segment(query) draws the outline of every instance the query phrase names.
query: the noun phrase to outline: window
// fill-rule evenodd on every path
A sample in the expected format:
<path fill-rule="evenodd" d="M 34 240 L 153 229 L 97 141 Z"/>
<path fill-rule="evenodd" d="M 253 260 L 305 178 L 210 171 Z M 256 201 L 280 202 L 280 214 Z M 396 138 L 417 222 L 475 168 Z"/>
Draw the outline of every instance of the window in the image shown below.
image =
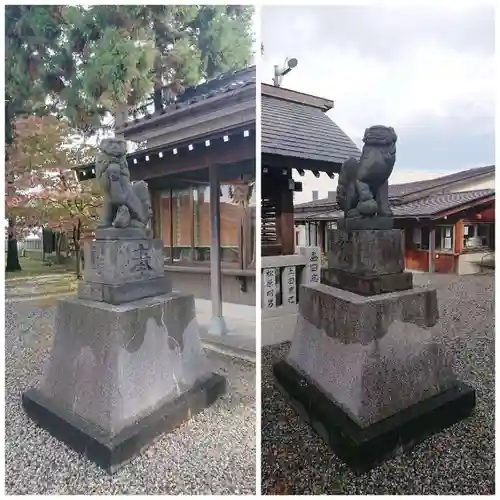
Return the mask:
<path fill-rule="evenodd" d="M 424 250 L 429 250 L 429 228 L 425 227 L 415 227 L 413 231 L 411 243 L 412 248 Z"/>
<path fill-rule="evenodd" d="M 449 252 L 453 251 L 453 226 L 437 226 L 435 229 L 435 246 L 436 250 L 444 251 Z"/>
<path fill-rule="evenodd" d="M 211 232 L 210 189 L 207 185 L 180 190 L 172 190 L 161 195 L 161 229 L 165 255 L 174 263 L 186 263 L 195 262 L 209 264 L 210 260 Z M 255 266 L 255 198 L 253 182 L 228 185 L 221 185 L 220 202 L 220 237 L 221 259 L 223 263 L 228 263 L 247 268 Z"/>
<path fill-rule="evenodd" d="M 482 223 L 478 224 L 465 224 L 464 226 L 463 249 L 487 248 L 491 248 L 491 243 L 492 239 L 491 236 L 493 232 L 493 224 L 487 223 Z"/>

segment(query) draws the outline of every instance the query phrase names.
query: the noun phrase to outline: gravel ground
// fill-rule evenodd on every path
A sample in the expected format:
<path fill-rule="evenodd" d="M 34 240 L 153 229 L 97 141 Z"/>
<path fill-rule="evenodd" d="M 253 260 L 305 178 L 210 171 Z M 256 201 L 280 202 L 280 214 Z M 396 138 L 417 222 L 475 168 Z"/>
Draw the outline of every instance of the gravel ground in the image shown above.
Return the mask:
<path fill-rule="evenodd" d="M 104 471 L 80 456 L 39 428 L 26 417 L 21 405 L 21 393 L 36 384 L 43 361 L 50 348 L 54 315 L 54 307 L 41 307 L 38 302 L 6 303 L 5 353 L 6 357 L 5 473 L 5 491 L 7 495 L 22 494 L 42 495 L 65 494 L 255 494 L 255 366 L 213 354 L 209 355 L 217 372 L 226 376 L 229 385 L 227 394 L 212 406 L 173 432 L 164 436 L 137 458 L 112 477 Z"/>
<path fill-rule="evenodd" d="M 437 287 L 441 320 L 435 328 L 438 337 L 456 356 L 455 369 L 460 378 L 476 388 L 477 406 L 471 418 L 461 422 L 417 446 L 408 454 L 397 456 L 369 472 L 358 476 L 352 473 L 329 449 L 307 424 L 303 423 L 273 386 L 271 366 L 286 355 L 290 343 L 263 349 L 262 366 L 262 494 L 454 494 L 470 495 L 481 494 L 494 494 L 494 413 L 495 409 L 494 380 L 494 275 L 460 277 L 456 276 L 417 274 L 413 277 L 415 284 L 431 284 Z"/>

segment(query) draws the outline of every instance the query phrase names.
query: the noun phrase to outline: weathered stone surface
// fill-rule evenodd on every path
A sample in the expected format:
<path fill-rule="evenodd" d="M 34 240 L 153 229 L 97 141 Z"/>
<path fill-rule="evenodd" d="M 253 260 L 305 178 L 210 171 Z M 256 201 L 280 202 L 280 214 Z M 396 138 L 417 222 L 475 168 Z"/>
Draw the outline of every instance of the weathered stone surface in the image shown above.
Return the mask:
<path fill-rule="evenodd" d="M 366 345 L 385 336 L 395 321 L 413 323 L 421 327 L 431 327 L 437 323 L 439 314 L 436 291 L 430 288 L 418 287 L 408 290 L 372 296 L 363 296 L 349 291 L 320 284 L 321 285 L 302 285 L 300 291 L 299 314 L 313 326 L 323 331 L 328 336 L 337 340 L 343 344 L 353 344 L 358 343 Z"/>
<path fill-rule="evenodd" d="M 378 294 L 411 289 L 413 285 L 413 274 L 409 272 L 371 276 L 360 275 L 333 269 L 323 269 L 321 275 L 321 283 L 325 285 L 336 287 L 366 296 L 376 295 Z"/>
<path fill-rule="evenodd" d="M 135 240 L 148 239 L 152 238 L 152 230 L 145 228 L 133 228 L 135 227 L 117 228 L 112 227 L 108 228 L 95 229 L 95 240 L 119 240 L 123 239 L 128 240 Z"/>
<path fill-rule="evenodd" d="M 120 138 L 106 138 L 100 142 L 95 164 L 95 174 L 103 195 L 103 205 L 99 224 L 99 228 L 127 228 L 132 227 L 146 229 L 152 215 L 152 208 L 148 185 L 145 181 L 130 182 L 130 173 L 126 156 L 127 148 L 127 142 Z"/>
<path fill-rule="evenodd" d="M 122 239 L 118 240 L 95 240 L 84 245 L 85 264 L 84 269 L 84 281 L 112 285 L 120 285 L 150 278 L 155 278 L 164 276 L 163 242 L 158 239 Z"/>
<path fill-rule="evenodd" d="M 354 230 L 390 230 L 394 228 L 394 217 L 387 217 L 377 216 L 375 217 L 349 218 L 340 218 L 337 222 L 337 229 Z"/>
<path fill-rule="evenodd" d="M 375 338 L 367 344 L 357 343 L 344 343 L 341 339 L 333 337 L 304 318 L 299 316 L 294 338 L 288 357 L 287 362 L 306 375 L 318 388 L 324 392 L 352 418 L 360 427 L 367 427 L 404 409 L 427 398 L 431 397 L 453 386 L 457 382 L 451 368 L 452 363 L 441 343 L 434 341 L 431 329 L 420 327 L 412 323 L 404 323 L 395 319 L 388 327 L 386 333 L 382 338 Z"/>
<path fill-rule="evenodd" d="M 475 405 L 476 397 L 474 389 L 460 382 L 454 385 L 449 389 L 427 398 L 380 421 L 366 427 L 362 427 L 352 421 L 349 414 L 342 408 L 327 394 L 320 389 L 302 372 L 285 361 L 281 361 L 272 366 L 276 386 L 283 396 L 295 409 L 301 418 L 311 425 L 332 449 L 337 456 L 356 472 L 363 473 L 404 450 L 410 450 L 430 436 L 441 431 L 465 418 L 469 417 Z"/>
<path fill-rule="evenodd" d="M 402 231 L 397 229 L 389 230 L 346 230 L 339 229 L 329 231 L 328 269 L 337 269 L 356 274 L 369 275 L 392 274 L 404 272 L 404 254 L 402 244 Z"/>
<path fill-rule="evenodd" d="M 65 408 L 112 436 L 162 405 L 180 396 L 197 382 L 210 376 L 208 365 L 202 349 L 196 320 L 193 296 L 173 293 L 120 305 L 112 305 L 101 302 L 70 298 L 59 300 L 56 320 L 54 344 L 38 388 L 45 397 L 53 399 L 56 406 Z"/>
<path fill-rule="evenodd" d="M 389 206 L 388 187 L 388 181 L 395 165 L 397 136 L 393 128 L 380 125 L 376 125 L 366 129 L 363 139 L 364 145 L 359 160 L 352 157 L 347 159 L 342 165 L 337 186 L 337 203 L 344 212 L 346 219 L 372 218 L 376 216 L 389 217 L 393 215 Z"/>
<path fill-rule="evenodd" d="M 120 304 L 155 296 L 167 294 L 173 291 L 170 279 L 166 276 L 117 285 L 110 285 L 99 283 L 85 282 L 83 281 L 79 282 L 77 296 L 82 299 L 104 302 L 111 304 Z"/>

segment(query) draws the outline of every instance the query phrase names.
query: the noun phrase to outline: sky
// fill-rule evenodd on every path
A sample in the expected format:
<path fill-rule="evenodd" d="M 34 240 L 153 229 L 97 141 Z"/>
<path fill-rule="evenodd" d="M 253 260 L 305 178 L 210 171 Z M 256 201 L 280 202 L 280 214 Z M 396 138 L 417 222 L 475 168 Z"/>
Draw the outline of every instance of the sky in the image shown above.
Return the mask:
<path fill-rule="evenodd" d="M 299 63 L 283 80 L 282 87 L 331 99 L 336 103 L 328 114 L 361 149 L 364 129 L 375 124 L 393 126 L 398 134 L 396 167 L 390 180 L 392 184 L 427 179 L 474 167 L 494 164 L 495 65 L 494 60 L 494 11 L 492 7 L 454 5 L 449 6 L 418 5 L 401 7 L 349 6 L 266 6 L 261 11 L 261 34 L 264 47 L 262 80 L 272 84 L 274 64 L 283 64 L 286 57 L 296 57 Z M 317 179 L 309 173 L 300 179 L 304 184 L 304 192 L 296 194 L 295 202 L 310 201 L 312 190 L 318 190 L 320 198 L 336 188 L 336 182 L 322 175 Z"/>

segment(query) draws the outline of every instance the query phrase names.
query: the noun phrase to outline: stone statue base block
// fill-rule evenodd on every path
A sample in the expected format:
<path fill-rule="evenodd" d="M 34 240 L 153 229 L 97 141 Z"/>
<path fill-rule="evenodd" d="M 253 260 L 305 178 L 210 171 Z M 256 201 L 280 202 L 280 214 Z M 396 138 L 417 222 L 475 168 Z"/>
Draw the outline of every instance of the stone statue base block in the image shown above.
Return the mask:
<path fill-rule="evenodd" d="M 186 294 L 172 293 L 118 305 L 72 297 L 59 300 L 55 324 L 54 343 L 40 382 L 36 389 L 37 401 L 53 414 L 61 416 L 69 414 L 73 417 L 67 423 L 84 422 L 88 429 L 94 429 L 111 450 L 120 445 L 127 432 L 139 428 L 161 409 L 172 411 L 176 415 L 158 418 L 158 429 L 162 428 L 161 422 L 177 422 L 183 419 L 176 413 L 185 414 L 178 408 L 188 408 L 181 398 L 190 398 L 189 394 L 202 394 L 205 386 L 213 377 L 202 347 L 195 315 L 194 296 Z M 115 458 L 107 460 L 111 468 L 118 466 Z M 205 396 L 199 395 L 200 400 L 208 401 Z M 142 447 L 144 443 L 137 438 Z M 121 450 L 116 456 L 121 457 Z"/>
<path fill-rule="evenodd" d="M 354 230 L 389 230 L 393 229 L 394 225 L 394 217 L 357 217 L 355 218 L 342 218 L 338 219 L 337 224 L 337 229 Z"/>
<path fill-rule="evenodd" d="M 328 268 L 356 274 L 371 276 L 386 274 L 395 274 L 403 272 L 405 266 L 402 239 L 402 231 L 398 229 L 384 230 L 346 230 L 338 229 L 329 231 Z"/>
<path fill-rule="evenodd" d="M 95 240 L 121 240 L 148 239 L 152 238 L 152 232 L 150 229 L 136 228 L 132 227 L 120 228 L 108 227 L 110 228 L 100 228 L 96 229 L 95 234 Z"/>
<path fill-rule="evenodd" d="M 421 328 L 416 325 L 395 321 L 383 338 L 374 340 L 368 344 L 353 343 L 346 344 L 340 339 L 331 337 L 299 316 L 297 327 L 287 359 L 288 363 L 307 376 L 317 387 L 328 395 L 338 405 L 361 427 L 367 427 L 419 402 L 447 390 L 456 383 L 456 378 L 452 370 L 452 363 L 448 352 L 443 345 L 433 339 L 430 329 Z"/>
<path fill-rule="evenodd" d="M 457 422 L 470 416 L 475 406 L 476 399 L 474 390 L 465 384 L 458 382 L 447 390 L 419 402 L 381 421 L 367 427 L 360 427 L 330 396 L 320 389 L 305 375 L 284 361 L 274 364 L 273 370 L 276 384 L 283 395 L 303 419 L 311 425 L 330 447 L 335 454 L 357 473 L 366 472 L 390 457 L 410 449 L 431 435 L 441 431 Z"/>
<path fill-rule="evenodd" d="M 52 435 L 112 474 L 139 454 L 162 434 L 173 430 L 215 402 L 225 391 L 226 383 L 224 377 L 213 373 L 209 378 L 196 384 L 189 390 L 174 400 L 167 402 L 140 420 L 128 426 L 116 435 L 111 435 L 63 407 L 58 406 L 54 400 L 45 396 L 36 389 L 31 389 L 23 395 L 23 406 L 28 415 Z"/>
<path fill-rule="evenodd" d="M 322 284 L 347 290 L 364 296 L 368 296 L 391 292 L 411 289 L 413 285 L 413 274 L 410 272 L 406 272 L 373 276 L 366 276 L 333 269 L 323 269 L 321 272 L 321 282 Z"/>
<path fill-rule="evenodd" d="M 164 269 L 163 242 L 158 239 L 111 239 L 95 240 L 84 245 L 84 281 L 109 285 L 120 285 L 148 279 L 164 277 Z"/>
<path fill-rule="evenodd" d="M 172 287 L 170 279 L 166 277 L 154 278 L 135 282 L 118 285 L 106 285 L 101 283 L 79 282 L 77 296 L 82 299 L 109 303 L 110 304 L 120 304 L 155 296 L 162 295 L 172 292 Z"/>
<path fill-rule="evenodd" d="M 300 289 L 299 314 L 301 319 L 305 321 L 313 328 L 320 330 L 329 338 L 336 339 L 343 344 L 356 344 L 367 345 L 376 340 L 380 340 L 394 328 L 394 323 L 403 324 L 407 328 L 413 325 L 419 332 L 421 328 L 434 326 L 438 320 L 438 310 L 436 289 L 424 287 L 416 287 L 409 290 L 395 292 L 372 296 L 364 296 L 345 290 L 328 286 L 323 284 L 317 285 L 302 285 Z M 295 331 L 297 335 L 302 334 L 298 323 Z M 311 337 L 309 332 L 303 334 Z M 308 328 L 304 323 L 303 328 Z"/>

